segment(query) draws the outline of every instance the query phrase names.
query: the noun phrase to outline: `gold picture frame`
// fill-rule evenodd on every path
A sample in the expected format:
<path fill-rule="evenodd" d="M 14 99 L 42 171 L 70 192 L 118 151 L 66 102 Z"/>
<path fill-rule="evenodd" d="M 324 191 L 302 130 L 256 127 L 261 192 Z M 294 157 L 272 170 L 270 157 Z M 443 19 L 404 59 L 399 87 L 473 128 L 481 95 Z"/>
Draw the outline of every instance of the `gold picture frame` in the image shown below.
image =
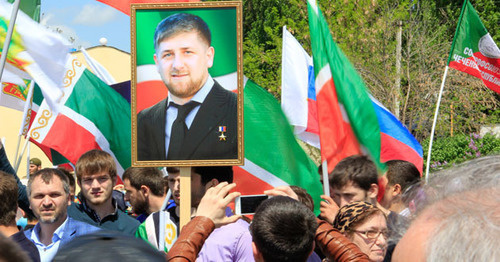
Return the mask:
<path fill-rule="evenodd" d="M 243 165 L 244 159 L 243 124 L 243 88 L 242 33 L 242 1 L 229 1 L 225 2 L 200 2 L 149 4 L 131 4 L 131 47 L 132 69 L 131 90 L 132 166 L 153 166 L 157 167 L 172 166 L 224 166 Z M 166 123 L 172 123 L 172 117 L 168 122 L 167 108 L 171 108 L 174 95 L 170 94 L 171 100 L 167 97 L 167 88 L 162 79 L 168 79 L 172 71 L 162 71 L 172 67 L 163 66 L 161 58 L 157 55 L 154 36 L 158 24 L 164 19 L 173 15 L 177 17 L 196 16 L 200 18 L 207 24 L 211 34 L 211 45 L 213 49 L 213 64 L 209 69 L 209 73 L 214 82 L 211 89 L 207 83 L 202 89 L 209 90 L 205 98 L 193 112 L 190 125 L 175 160 L 167 160 L 169 147 L 165 145 L 170 143 L 165 137 L 168 128 Z M 183 33 L 173 34 L 158 41 L 158 50 L 163 43 Z M 186 66 L 190 78 L 195 70 Z M 215 91 L 217 82 L 225 91 Z M 231 99 L 223 102 L 221 96 Z M 220 92 L 224 95 L 217 96 L 215 92 Z M 208 103 L 218 100 L 219 104 Z M 154 55 L 159 59 L 155 62 Z M 234 96 L 236 101 L 234 106 Z"/>

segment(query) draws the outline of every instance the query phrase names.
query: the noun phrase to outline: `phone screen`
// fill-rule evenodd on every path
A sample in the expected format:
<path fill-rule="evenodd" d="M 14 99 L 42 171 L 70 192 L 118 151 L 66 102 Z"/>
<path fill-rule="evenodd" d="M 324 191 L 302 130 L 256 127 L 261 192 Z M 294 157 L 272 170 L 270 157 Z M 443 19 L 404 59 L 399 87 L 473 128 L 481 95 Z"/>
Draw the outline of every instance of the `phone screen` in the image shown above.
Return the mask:
<path fill-rule="evenodd" d="M 263 201 L 269 198 L 269 196 L 265 195 L 256 195 L 252 196 L 240 196 L 240 208 L 241 214 L 253 214 L 262 201 Z"/>

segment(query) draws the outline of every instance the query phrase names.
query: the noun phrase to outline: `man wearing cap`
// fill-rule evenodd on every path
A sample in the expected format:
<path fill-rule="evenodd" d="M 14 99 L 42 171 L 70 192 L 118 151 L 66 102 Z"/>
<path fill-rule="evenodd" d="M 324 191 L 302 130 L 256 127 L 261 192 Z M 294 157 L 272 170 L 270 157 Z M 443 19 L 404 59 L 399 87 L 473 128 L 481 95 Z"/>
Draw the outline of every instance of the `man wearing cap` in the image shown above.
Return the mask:
<path fill-rule="evenodd" d="M 34 174 L 36 172 L 41 169 L 41 164 L 42 166 L 41 160 L 37 158 L 32 158 L 30 159 L 29 172 L 30 176 Z"/>

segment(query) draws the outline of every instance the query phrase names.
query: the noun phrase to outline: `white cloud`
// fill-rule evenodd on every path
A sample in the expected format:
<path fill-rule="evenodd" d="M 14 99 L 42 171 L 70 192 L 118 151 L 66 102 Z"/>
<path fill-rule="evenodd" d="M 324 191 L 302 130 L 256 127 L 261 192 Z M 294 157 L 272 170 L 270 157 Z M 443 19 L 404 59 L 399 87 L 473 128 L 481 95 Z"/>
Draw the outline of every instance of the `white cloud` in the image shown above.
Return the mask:
<path fill-rule="evenodd" d="M 103 7 L 98 5 L 88 4 L 83 6 L 83 7 L 79 14 L 74 18 L 73 23 L 82 25 L 91 26 L 100 26 L 109 22 L 117 18 L 117 11 L 112 8 L 107 6 Z"/>

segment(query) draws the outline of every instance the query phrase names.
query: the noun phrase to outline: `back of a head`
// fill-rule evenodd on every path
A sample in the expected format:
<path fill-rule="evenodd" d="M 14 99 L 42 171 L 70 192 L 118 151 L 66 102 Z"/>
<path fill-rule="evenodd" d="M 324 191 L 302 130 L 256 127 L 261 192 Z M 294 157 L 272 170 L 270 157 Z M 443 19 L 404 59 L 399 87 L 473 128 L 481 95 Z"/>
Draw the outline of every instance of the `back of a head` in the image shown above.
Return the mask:
<path fill-rule="evenodd" d="M 121 234 L 116 232 L 106 231 L 98 231 L 94 233 L 80 236 L 74 239 L 70 242 L 62 247 L 55 256 L 53 261 L 70 261 L 75 262 L 98 261 L 105 262 L 119 261 L 123 262 L 148 261 L 167 261 L 164 255 L 151 247 L 147 242 L 135 237 Z"/>
<path fill-rule="evenodd" d="M 340 188 L 344 187 L 350 181 L 357 185 L 362 189 L 366 191 L 369 190 L 372 184 L 378 184 L 378 176 L 377 169 L 373 161 L 370 160 L 367 156 L 359 155 L 354 155 L 343 159 L 337 164 L 331 174 L 329 175 L 330 179 L 330 183 L 333 187 Z"/>
<path fill-rule="evenodd" d="M 194 31 L 198 33 L 201 39 L 209 46 L 211 45 L 211 33 L 208 26 L 205 21 L 198 16 L 192 14 L 184 13 L 177 13 L 163 19 L 157 26 L 154 35 L 155 51 L 158 46 L 163 40 L 174 36 L 179 33 L 186 32 L 190 32 Z"/>
<path fill-rule="evenodd" d="M 144 185 L 148 187 L 153 195 L 159 196 L 163 196 L 165 191 L 165 186 L 162 172 L 158 169 L 154 167 L 129 167 L 123 174 L 122 179 L 124 180 L 126 179 L 130 181 L 131 186 L 135 188 L 136 190 L 140 190 L 141 186 Z"/>
<path fill-rule="evenodd" d="M 201 177 L 201 181 L 203 185 L 205 185 L 210 181 L 213 179 L 217 179 L 219 182 L 225 182 L 232 183 L 233 181 L 233 171 L 231 166 L 208 166 L 204 167 L 193 167 L 192 170 L 195 173 L 199 174 Z"/>
<path fill-rule="evenodd" d="M 15 220 L 17 208 L 18 192 L 18 188 L 16 180 L 13 176 L 2 171 L 0 171 L 0 226 L 8 226 L 15 225 Z"/>
<path fill-rule="evenodd" d="M 288 197 L 281 196 L 277 196 L 264 201 L 257 209 L 250 227 L 252 238 L 257 248 L 262 255 L 265 261 L 306 261 L 313 249 L 314 238 L 317 227 L 316 219 L 314 213 L 303 204 Z"/>
<path fill-rule="evenodd" d="M 411 186 L 416 184 L 420 182 L 420 173 L 413 163 L 407 161 L 401 160 L 391 160 L 386 162 L 387 169 L 387 173 L 388 185 L 394 185 L 399 184 L 401 187 L 402 193 Z"/>
<path fill-rule="evenodd" d="M 418 215 L 396 248 L 395 257 L 400 259 L 394 261 L 406 261 L 405 257 L 411 252 L 414 256 L 422 257 L 427 261 L 494 261 L 500 257 L 500 237 L 500 177 L 500 155 L 478 158 L 439 172 L 430 174 L 429 182 L 424 187 L 425 196 L 418 204 L 419 209 Z M 413 239 L 419 237 L 426 240 L 416 248 Z"/>
<path fill-rule="evenodd" d="M 79 158 L 75 166 L 76 168 L 76 176 L 78 181 L 81 181 L 83 175 L 92 175 L 97 174 L 101 172 L 107 172 L 113 180 L 117 175 L 117 171 L 116 164 L 113 157 L 108 153 L 104 151 L 95 149 L 86 152 Z"/>

